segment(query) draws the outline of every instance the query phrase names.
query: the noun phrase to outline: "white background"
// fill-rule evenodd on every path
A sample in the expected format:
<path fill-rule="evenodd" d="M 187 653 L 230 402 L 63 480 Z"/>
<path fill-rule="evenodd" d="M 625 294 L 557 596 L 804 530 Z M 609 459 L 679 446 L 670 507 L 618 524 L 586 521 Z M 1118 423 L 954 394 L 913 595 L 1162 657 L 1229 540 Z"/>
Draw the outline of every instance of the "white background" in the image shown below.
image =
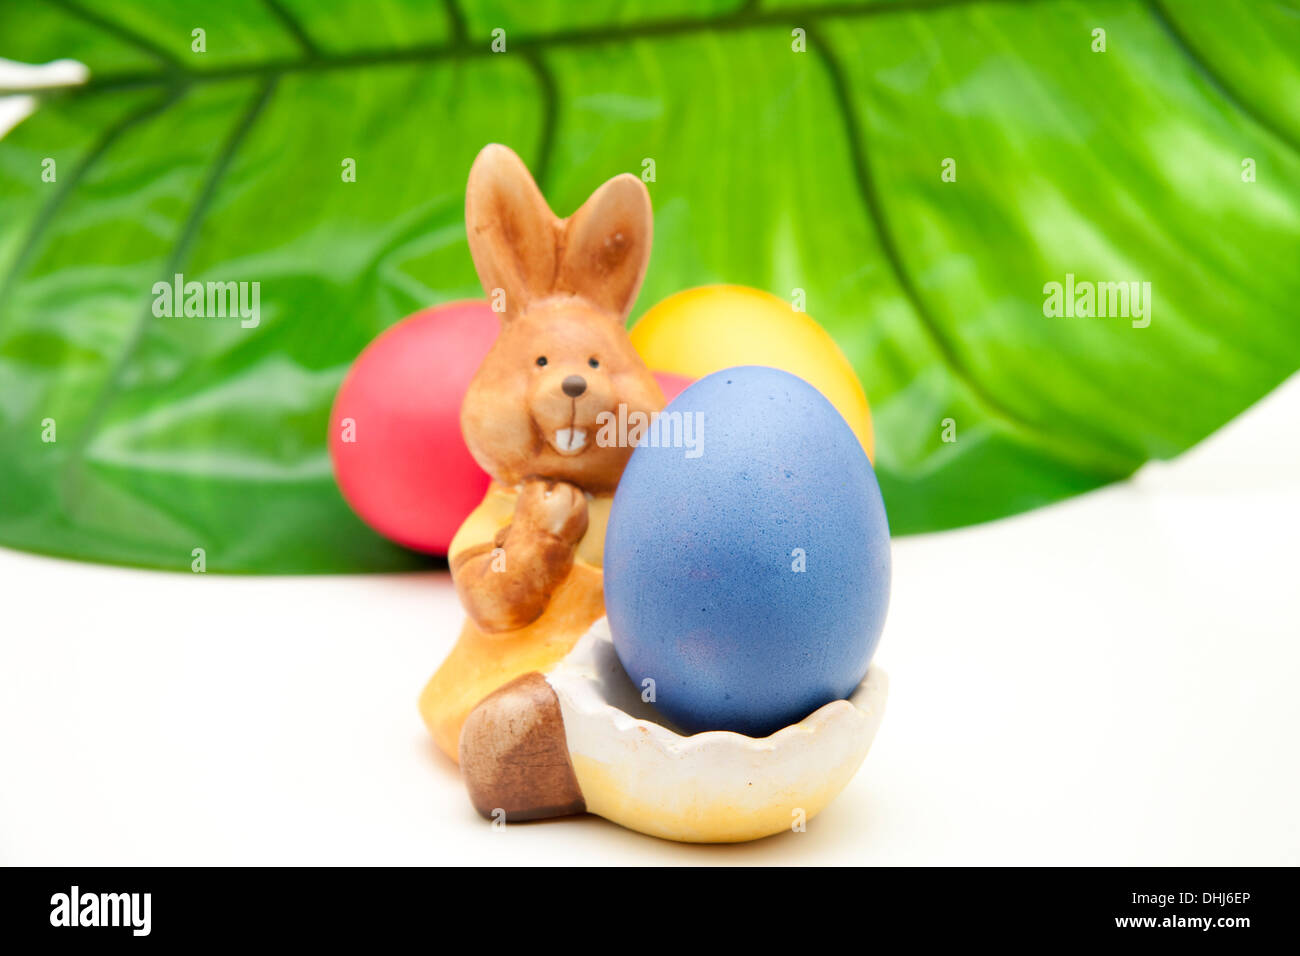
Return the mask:
<path fill-rule="evenodd" d="M 893 601 L 877 660 L 892 676 L 889 709 L 873 750 L 851 785 L 807 830 L 739 846 L 681 846 L 631 833 L 594 817 L 492 828 L 472 812 L 453 765 L 431 745 L 416 711 L 416 697 L 458 632 L 461 614 L 446 574 L 286 578 L 154 573 L 61 561 L 0 550 L 0 864 L 438 863 L 1300 864 L 1300 442 L 1299 377 L 1177 462 L 1146 467 L 1135 480 L 1015 518 L 963 531 L 895 540 Z"/>

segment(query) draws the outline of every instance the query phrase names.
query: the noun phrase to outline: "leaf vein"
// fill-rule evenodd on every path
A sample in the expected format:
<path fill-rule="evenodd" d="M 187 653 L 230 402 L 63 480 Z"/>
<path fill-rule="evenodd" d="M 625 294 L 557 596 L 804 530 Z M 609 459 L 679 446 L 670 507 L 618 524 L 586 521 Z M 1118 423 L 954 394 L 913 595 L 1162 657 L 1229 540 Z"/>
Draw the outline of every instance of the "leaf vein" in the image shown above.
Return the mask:
<path fill-rule="evenodd" d="M 555 77 L 545 60 L 534 51 L 530 50 L 524 53 L 525 60 L 537 80 L 542 98 L 542 119 L 536 158 L 533 168 L 536 181 L 543 192 L 548 182 L 548 175 L 558 121 L 558 109 L 559 99 Z"/>
<path fill-rule="evenodd" d="M 467 41 L 467 28 L 463 14 L 455 0 L 443 0 L 444 9 L 454 40 L 462 43 Z"/>
<path fill-rule="evenodd" d="M 843 67 L 817 26 L 810 25 L 807 29 L 809 48 L 817 54 L 829 77 L 836 108 L 843 123 L 855 179 L 870 221 L 891 271 L 924 331 L 956 379 L 990 412 L 1009 424 L 1033 435 L 1045 445 L 1062 449 L 1071 461 L 1078 463 L 1082 457 L 1036 423 L 1025 418 L 986 389 L 933 315 L 912 278 L 896 242 L 877 187 Z M 1093 463 L 1090 470 L 1110 480 L 1130 474 L 1141 462 L 1115 456 L 1113 449 L 1097 448 L 1097 452 L 1112 460 L 1105 464 Z"/>
<path fill-rule="evenodd" d="M 302 50 L 306 58 L 310 60 L 319 59 L 321 52 L 300 21 L 278 0 L 264 0 L 264 4 L 294 38 Z"/>
<path fill-rule="evenodd" d="M 1193 44 L 1186 33 L 1171 17 L 1162 0 L 1148 0 L 1147 5 L 1157 23 L 1169 37 L 1176 49 L 1180 51 L 1211 86 L 1239 112 L 1270 133 L 1295 153 L 1300 154 L 1300 143 L 1274 122 L 1250 106 L 1248 98 L 1242 96 Z"/>
<path fill-rule="evenodd" d="M 735 10 L 710 17 L 681 17 L 642 21 L 626 25 L 570 28 L 549 33 L 511 37 L 511 51 L 542 51 L 555 48 L 579 47 L 710 33 L 733 33 L 756 29 L 797 26 L 826 18 L 859 19 L 973 6 L 1005 5 L 1026 6 L 1064 2 L 1060 0 L 896 0 L 886 3 L 835 2 L 801 8 L 767 10 L 746 2 Z M 315 58 L 274 59 L 258 63 L 240 63 L 216 68 L 186 71 L 185 79 L 195 82 L 218 82 L 257 76 L 263 77 L 298 72 L 342 70 L 391 65 L 482 58 L 495 55 L 487 42 L 478 42 L 457 31 L 456 20 L 452 20 L 453 38 L 451 42 L 364 50 Z M 108 90 L 178 81 L 167 74 L 137 71 L 94 76 L 88 83 L 66 87 L 72 95 L 89 95 Z"/>
<path fill-rule="evenodd" d="M 163 112 L 180 98 L 181 88 L 172 88 L 169 92 L 124 117 L 104 132 L 73 170 L 63 180 L 32 223 L 0 285 L 0 317 L 3 317 L 3 305 L 13 285 L 34 254 L 41 238 L 63 205 L 98 162 L 124 133 L 134 126 Z"/>
<path fill-rule="evenodd" d="M 163 274 L 170 277 L 179 270 L 222 180 L 239 148 L 267 106 L 276 87 L 278 81 L 272 77 L 264 83 L 232 128 L 211 166 L 168 258 Z M 152 308 L 146 307 L 109 374 L 102 392 L 75 441 L 63 488 L 68 500 L 76 501 L 85 463 L 84 453 L 120 388 L 125 371 L 143 339 L 152 315 Z"/>
<path fill-rule="evenodd" d="M 167 73 L 186 72 L 186 68 L 182 61 L 169 51 L 146 37 L 116 22 L 106 18 L 85 8 L 72 0 L 51 0 L 54 4 L 73 16 L 130 45 L 158 60 L 167 68 Z"/>

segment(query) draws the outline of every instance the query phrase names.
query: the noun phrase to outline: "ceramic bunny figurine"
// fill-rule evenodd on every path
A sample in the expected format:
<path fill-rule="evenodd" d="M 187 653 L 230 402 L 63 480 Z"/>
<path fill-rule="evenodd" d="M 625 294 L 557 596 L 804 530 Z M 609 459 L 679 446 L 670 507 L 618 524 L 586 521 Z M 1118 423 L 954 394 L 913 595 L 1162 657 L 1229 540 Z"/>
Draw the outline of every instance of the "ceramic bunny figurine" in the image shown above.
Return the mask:
<path fill-rule="evenodd" d="M 469 450 L 494 481 L 483 503 L 467 520 L 450 544 L 449 559 L 457 591 L 468 617 L 456 647 L 423 692 L 420 709 L 439 746 L 453 758 L 468 762 L 459 743 L 465 718 L 482 699 L 506 683 L 553 666 L 604 612 L 601 567 L 606 522 L 613 494 L 632 449 L 597 443 L 597 416 L 603 412 L 659 411 L 664 402 L 660 389 L 631 344 L 624 326 L 648 264 L 652 230 L 651 204 L 644 183 L 627 173 L 608 181 L 568 220 L 554 216 L 521 160 L 507 147 L 489 144 L 478 156 L 469 175 L 466 204 L 467 241 L 488 298 L 504 296 L 501 334 L 470 385 L 462 408 L 461 423 Z M 496 697 L 495 709 L 546 708 L 544 680 L 520 680 L 513 695 Z M 564 794 L 539 799 L 559 807 L 573 803 Z M 512 818 L 537 814 L 514 804 Z M 488 802 L 495 808 L 511 801 L 494 796 Z M 479 723 L 493 721 L 486 711 Z"/>
<path fill-rule="evenodd" d="M 520 159 L 506 147 L 491 144 L 480 152 L 469 174 L 466 207 L 468 243 L 488 299 L 504 298 L 501 332 L 469 387 L 461 413 L 462 430 L 473 456 L 494 479 L 484 500 L 461 527 L 448 549 L 452 575 L 467 616 L 458 643 L 420 695 L 421 714 L 440 748 L 459 763 L 473 805 L 485 817 L 515 821 L 590 811 L 633 829 L 674 840 L 705 842 L 748 840 L 773 834 L 816 814 L 850 779 L 864 757 L 883 713 L 885 677 L 874 668 L 855 693 L 762 740 L 717 731 L 681 737 L 641 700 L 618 661 L 604 616 L 602 555 L 612 497 L 633 449 L 599 441 L 599 415 L 658 412 L 664 396 L 629 340 L 624 326 L 648 265 L 652 230 L 651 206 L 645 185 L 629 173 L 610 179 L 568 220 L 555 217 Z"/>

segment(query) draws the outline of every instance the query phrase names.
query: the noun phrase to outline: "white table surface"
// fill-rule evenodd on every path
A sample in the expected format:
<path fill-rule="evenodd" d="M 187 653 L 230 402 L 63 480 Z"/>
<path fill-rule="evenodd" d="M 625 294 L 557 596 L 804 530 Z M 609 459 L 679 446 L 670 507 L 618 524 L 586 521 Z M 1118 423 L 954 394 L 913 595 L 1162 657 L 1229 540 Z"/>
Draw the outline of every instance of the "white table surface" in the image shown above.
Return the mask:
<path fill-rule="evenodd" d="M 434 750 L 416 712 L 417 693 L 454 640 L 461 614 L 446 574 L 283 578 L 157 573 L 67 562 L 0 550 L 0 864 L 472 863 L 1299 864 L 1300 857 L 1300 385 L 1299 377 L 1179 461 L 1147 467 L 1135 480 L 1016 518 L 963 531 L 895 540 L 893 602 L 877 660 L 892 676 L 890 705 L 875 745 L 855 780 L 807 830 L 740 846 L 681 846 L 638 835 L 592 817 L 494 829 L 472 812 L 453 765 Z"/>

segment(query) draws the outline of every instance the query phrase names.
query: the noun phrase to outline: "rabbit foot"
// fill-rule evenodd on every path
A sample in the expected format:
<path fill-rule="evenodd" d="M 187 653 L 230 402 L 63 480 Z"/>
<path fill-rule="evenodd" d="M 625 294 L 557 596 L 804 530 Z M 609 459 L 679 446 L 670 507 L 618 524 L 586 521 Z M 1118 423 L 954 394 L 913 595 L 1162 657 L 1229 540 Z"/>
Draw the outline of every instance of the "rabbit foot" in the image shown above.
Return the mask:
<path fill-rule="evenodd" d="M 587 808 L 568 752 L 562 712 L 554 690 L 540 673 L 530 672 L 512 680 L 484 698 L 467 717 L 459 739 L 459 761 L 473 807 L 484 817 L 515 822 L 584 813 Z"/>

